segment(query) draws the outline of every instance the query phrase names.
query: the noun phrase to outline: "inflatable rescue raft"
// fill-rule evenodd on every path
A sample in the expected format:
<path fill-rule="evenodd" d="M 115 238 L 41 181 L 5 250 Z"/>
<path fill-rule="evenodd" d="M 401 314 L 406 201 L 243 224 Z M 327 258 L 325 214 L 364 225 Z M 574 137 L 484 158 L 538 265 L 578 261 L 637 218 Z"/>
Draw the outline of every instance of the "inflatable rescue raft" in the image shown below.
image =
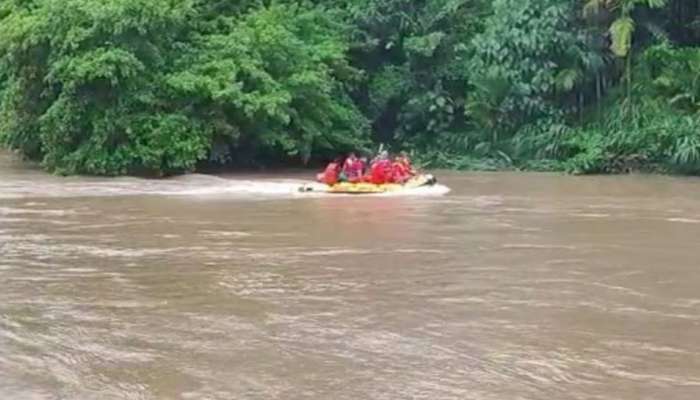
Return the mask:
<path fill-rule="evenodd" d="M 431 186 L 436 184 L 437 180 L 433 175 L 427 174 L 421 174 L 412 178 L 404 184 L 400 184 L 390 183 L 386 184 L 356 183 L 342 182 L 331 186 L 320 183 L 311 183 L 302 185 L 299 189 L 300 192 L 347 194 L 372 194 L 394 192 L 416 188 L 424 186 Z"/>

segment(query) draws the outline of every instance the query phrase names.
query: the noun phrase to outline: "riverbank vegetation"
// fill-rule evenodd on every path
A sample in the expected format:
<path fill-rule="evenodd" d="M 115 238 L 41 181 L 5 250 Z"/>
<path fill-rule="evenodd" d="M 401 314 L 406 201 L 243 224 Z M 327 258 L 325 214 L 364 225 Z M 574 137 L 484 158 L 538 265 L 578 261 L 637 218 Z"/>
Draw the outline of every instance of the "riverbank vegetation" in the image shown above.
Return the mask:
<path fill-rule="evenodd" d="M 618 173 L 632 170 L 700 174 L 700 1 L 676 0 L 276 0 L 6 0 L 0 3 L 0 142 L 55 172 L 109 175 L 140 173 L 170 174 L 192 170 L 204 164 L 257 165 L 275 164 L 302 165 L 354 149 L 375 150 L 379 143 L 410 152 L 426 166 L 454 168 L 560 170 L 578 173 Z"/>

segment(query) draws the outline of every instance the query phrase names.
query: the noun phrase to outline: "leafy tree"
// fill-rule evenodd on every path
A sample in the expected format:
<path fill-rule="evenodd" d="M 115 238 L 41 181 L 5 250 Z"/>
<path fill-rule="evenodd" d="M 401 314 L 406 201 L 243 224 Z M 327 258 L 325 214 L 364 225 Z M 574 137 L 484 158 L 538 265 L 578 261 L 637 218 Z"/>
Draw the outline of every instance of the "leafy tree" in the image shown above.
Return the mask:
<path fill-rule="evenodd" d="M 700 138 L 696 132 L 699 98 L 700 2 L 677 0 L 385 0 L 177 0 L 5 0 L 0 3 L 0 142 L 58 173 L 118 174 L 137 173 L 169 174 L 192 170 L 202 163 L 298 163 L 324 159 L 349 150 L 374 148 L 380 143 L 413 151 L 420 161 L 455 168 L 506 168 L 565 169 L 576 172 L 623 172 L 634 168 L 700 174 Z"/>
<path fill-rule="evenodd" d="M 242 16 L 212 25 L 211 11 L 189 2 L 171 2 L 167 0 L 112 0 L 98 3 L 88 0 L 43 0 L 34 7 L 13 7 L 0 28 L 1 71 L 8 78 L 1 103 L 2 116 L 1 135 L 6 144 L 33 158 L 41 158 L 47 168 L 63 173 L 120 174 L 146 171 L 165 173 L 189 170 L 212 153 L 212 146 L 220 141 L 235 147 L 238 143 L 257 145 L 308 160 L 314 150 L 349 148 L 363 145 L 367 124 L 346 93 L 345 82 L 354 79 L 356 72 L 348 66 L 342 30 L 334 31 L 334 22 L 320 9 L 309 10 L 298 6 L 261 8 Z"/>
<path fill-rule="evenodd" d="M 582 80 L 593 62 L 589 59 L 595 56 L 587 46 L 583 32 L 577 31 L 574 16 L 569 2 L 555 0 L 494 0 L 494 13 L 487 21 L 485 30 L 472 40 L 474 54 L 470 64 L 472 89 L 468 99 L 466 113 L 475 129 L 491 135 L 493 143 L 498 142 L 500 133 L 512 133 L 527 122 L 556 115 L 562 111 L 563 96 L 574 89 Z"/>
<path fill-rule="evenodd" d="M 467 62 L 469 58 L 467 42 L 480 29 L 481 17 L 489 11 L 488 2 L 480 0 L 431 0 L 427 1 L 393 0 L 365 0 L 352 2 L 348 6 L 349 19 L 354 27 L 354 45 L 351 52 L 355 65 L 366 71 L 366 81 L 356 91 L 355 95 L 367 115 L 373 122 L 375 140 L 384 141 L 407 141 L 419 136 L 429 139 L 446 130 L 454 129 L 461 121 L 459 115 L 464 103 L 464 87 L 469 74 Z"/>
<path fill-rule="evenodd" d="M 583 10 L 586 15 L 599 14 L 603 10 L 615 16 L 609 27 L 610 41 L 610 49 L 614 55 L 625 60 L 626 69 L 625 73 L 627 85 L 627 97 L 629 98 L 631 92 L 632 78 L 632 43 L 637 24 L 633 15 L 635 11 L 638 7 L 647 7 L 653 9 L 663 8 L 667 3 L 667 0 L 587 0 Z M 655 32 L 660 32 L 657 26 L 650 25 L 646 26 Z"/>
<path fill-rule="evenodd" d="M 114 174 L 132 172 L 140 168 L 158 171 L 191 169 L 196 161 L 206 153 L 208 132 L 205 127 L 192 124 L 187 118 L 164 105 L 157 93 L 170 55 L 193 10 L 186 3 L 175 4 L 166 0 L 116 0 L 99 4 L 84 0 L 52 1 L 39 1 L 34 8 L 12 13 L 0 29 L 0 51 L 9 82 L 2 101 L 2 135 L 10 145 L 33 157 L 41 156 L 47 168 L 68 173 Z"/>
<path fill-rule="evenodd" d="M 350 67 L 345 57 L 347 46 L 340 34 L 333 30 L 334 22 L 321 11 L 295 6 L 275 6 L 250 13 L 236 23 L 230 31 L 196 36 L 189 52 L 178 61 L 178 70 L 167 77 L 168 85 L 176 97 L 182 99 L 182 107 L 192 110 L 191 115 L 204 123 L 208 120 L 216 129 L 216 138 L 230 147 L 228 155 L 239 145 L 272 147 L 290 155 L 300 155 L 305 161 L 310 158 L 314 150 L 327 151 L 347 150 L 364 146 L 367 130 L 367 123 L 347 94 L 346 83 L 356 78 L 358 72 Z"/>

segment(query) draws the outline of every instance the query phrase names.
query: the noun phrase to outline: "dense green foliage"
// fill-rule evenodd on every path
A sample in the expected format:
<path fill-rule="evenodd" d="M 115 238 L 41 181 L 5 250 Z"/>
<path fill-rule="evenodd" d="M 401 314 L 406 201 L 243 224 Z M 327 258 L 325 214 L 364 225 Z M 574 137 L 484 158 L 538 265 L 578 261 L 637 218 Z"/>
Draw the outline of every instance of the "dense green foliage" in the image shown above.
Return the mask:
<path fill-rule="evenodd" d="M 672 0 L 330 0 L 325 2 L 290 0 L 3 0 L 0 4 L 0 142 L 56 172 L 109 175 L 137 173 L 167 174 L 188 171 L 207 163 L 237 164 L 305 163 L 354 149 L 371 150 L 381 142 L 394 148 L 410 150 L 422 163 L 453 168 L 524 168 L 591 173 L 642 170 L 700 174 L 700 27 L 700 1 Z"/>

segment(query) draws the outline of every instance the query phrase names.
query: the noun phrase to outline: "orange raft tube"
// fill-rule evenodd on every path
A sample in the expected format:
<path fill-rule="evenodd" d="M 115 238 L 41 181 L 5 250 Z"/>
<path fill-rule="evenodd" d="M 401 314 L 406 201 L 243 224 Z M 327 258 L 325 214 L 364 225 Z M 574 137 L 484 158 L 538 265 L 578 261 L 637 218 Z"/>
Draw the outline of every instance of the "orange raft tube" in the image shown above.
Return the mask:
<path fill-rule="evenodd" d="M 328 193 L 343 194 L 372 194 L 394 192 L 426 186 L 431 186 L 436 184 L 437 180 L 433 175 L 427 174 L 422 174 L 413 177 L 410 180 L 403 184 L 390 183 L 386 184 L 356 183 L 342 182 L 331 186 L 319 183 L 309 184 L 305 184 L 299 188 L 300 192 Z"/>

